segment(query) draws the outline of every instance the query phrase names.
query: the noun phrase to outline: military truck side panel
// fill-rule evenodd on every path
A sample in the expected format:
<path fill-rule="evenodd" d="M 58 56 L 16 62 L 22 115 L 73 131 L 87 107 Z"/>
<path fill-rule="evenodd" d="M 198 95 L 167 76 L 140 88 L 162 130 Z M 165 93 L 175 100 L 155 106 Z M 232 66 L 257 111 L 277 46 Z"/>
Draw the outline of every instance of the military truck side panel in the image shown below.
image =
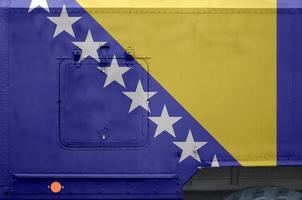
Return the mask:
<path fill-rule="evenodd" d="M 183 187 L 197 171 L 211 167 L 270 166 L 286 165 L 301 166 L 300 128 L 301 102 L 300 37 L 300 10 L 277 6 L 269 1 L 245 4 L 213 4 L 177 2 L 159 2 L 142 4 L 132 0 L 126 4 L 116 1 L 81 1 L 14 0 L 0 4 L 0 21 L 0 199 L 182 199 Z"/>

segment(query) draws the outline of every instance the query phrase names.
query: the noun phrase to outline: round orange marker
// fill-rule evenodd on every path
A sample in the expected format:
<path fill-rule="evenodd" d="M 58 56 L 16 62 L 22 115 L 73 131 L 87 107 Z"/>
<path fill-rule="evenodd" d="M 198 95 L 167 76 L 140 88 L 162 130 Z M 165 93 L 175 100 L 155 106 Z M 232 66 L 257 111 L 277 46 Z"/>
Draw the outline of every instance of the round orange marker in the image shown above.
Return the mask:
<path fill-rule="evenodd" d="M 63 188 L 60 182 L 55 181 L 53 182 L 52 182 L 50 186 L 50 190 L 54 193 L 58 193 L 61 192 L 62 188 Z"/>

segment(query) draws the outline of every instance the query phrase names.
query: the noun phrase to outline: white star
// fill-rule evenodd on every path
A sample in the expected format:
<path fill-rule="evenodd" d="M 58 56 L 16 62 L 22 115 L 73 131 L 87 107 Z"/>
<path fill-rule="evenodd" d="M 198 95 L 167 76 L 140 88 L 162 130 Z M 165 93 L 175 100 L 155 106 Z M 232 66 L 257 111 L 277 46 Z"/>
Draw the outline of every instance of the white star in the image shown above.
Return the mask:
<path fill-rule="evenodd" d="M 75 37 L 74 31 L 73 30 L 72 25 L 80 19 L 82 17 L 69 17 L 67 10 L 65 5 L 64 5 L 60 15 L 59 17 L 46 17 L 50 20 L 57 25 L 56 28 L 53 38 L 54 38 L 61 33 L 65 31 L 66 32 L 70 34 L 71 36 Z"/>
<path fill-rule="evenodd" d="M 180 163 L 187 158 L 191 156 L 192 157 L 199 162 L 201 162 L 200 157 L 198 151 L 201 148 L 208 143 L 206 142 L 195 142 L 192 134 L 191 129 L 188 134 L 187 138 L 185 142 L 173 142 L 175 145 L 182 149 L 182 153 L 179 162 Z"/>
<path fill-rule="evenodd" d="M 137 91 L 131 92 L 124 92 L 122 93 L 129 97 L 132 101 L 129 111 L 129 113 L 135 109 L 140 106 L 149 112 L 150 112 L 149 106 L 148 103 L 148 99 L 149 99 L 154 96 L 157 92 L 145 92 L 142 85 L 141 81 L 139 80 L 136 90 Z"/>
<path fill-rule="evenodd" d="M 73 44 L 79 47 L 82 51 L 81 57 L 79 61 L 80 62 L 85 59 L 85 58 L 90 56 L 91 57 L 96 60 L 99 61 L 99 58 L 97 50 L 102 46 L 106 44 L 108 42 L 95 42 L 93 38 L 90 30 L 89 30 L 85 41 L 83 42 L 73 42 Z"/>
<path fill-rule="evenodd" d="M 32 0 L 29 8 L 28 12 L 30 12 L 35 9 L 35 8 L 40 7 L 49 12 L 50 12 L 49 9 L 48 5 L 47 0 Z"/>
<path fill-rule="evenodd" d="M 157 127 L 154 138 L 155 137 L 156 137 L 165 131 L 167 132 L 174 137 L 176 137 L 173 126 L 175 123 L 181 119 L 183 118 L 181 117 L 173 117 L 169 116 L 169 114 L 166 106 L 165 104 L 160 117 L 149 117 L 150 120 L 157 124 Z"/>
<path fill-rule="evenodd" d="M 213 160 L 211 164 L 211 167 L 215 168 L 216 166 L 216 168 L 219 167 L 220 167 L 220 165 L 217 158 L 216 153 L 213 158 Z"/>
<path fill-rule="evenodd" d="M 110 84 L 111 83 L 115 81 L 125 88 L 125 82 L 124 84 L 123 74 L 127 72 L 127 71 L 131 69 L 130 67 L 120 67 L 117 60 L 115 54 L 114 56 L 110 67 L 98 67 L 98 69 L 106 74 L 107 76 L 104 86 L 104 88 Z"/>

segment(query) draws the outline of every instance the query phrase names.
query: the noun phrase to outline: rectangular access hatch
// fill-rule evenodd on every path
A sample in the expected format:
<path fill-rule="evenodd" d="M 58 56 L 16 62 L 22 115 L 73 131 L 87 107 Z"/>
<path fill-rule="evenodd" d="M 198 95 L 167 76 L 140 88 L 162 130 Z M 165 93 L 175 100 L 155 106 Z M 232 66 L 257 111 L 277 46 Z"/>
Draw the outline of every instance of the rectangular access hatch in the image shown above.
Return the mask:
<path fill-rule="evenodd" d="M 101 65 L 92 59 L 83 61 L 80 65 L 72 60 L 66 60 L 61 63 L 59 76 L 60 98 L 59 120 L 60 126 L 60 141 L 64 146 L 72 148 L 127 148 L 140 147 L 146 144 L 148 137 L 148 112 L 142 108 L 138 108 L 129 113 L 131 101 L 127 96 L 122 93 L 125 91 L 135 91 L 139 79 L 147 90 L 148 85 L 148 73 L 139 66 L 136 61 L 130 62 L 125 58 L 117 58 L 118 62 L 120 66 L 132 67 L 123 77 L 125 84 L 125 88 L 116 82 L 113 82 L 104 88 L 104 86 L 107 75 L 97 68 Z M 108 63 L 102 63 L 107 67 Z M 111 63 L 111 58 L 109 64 Z"/>

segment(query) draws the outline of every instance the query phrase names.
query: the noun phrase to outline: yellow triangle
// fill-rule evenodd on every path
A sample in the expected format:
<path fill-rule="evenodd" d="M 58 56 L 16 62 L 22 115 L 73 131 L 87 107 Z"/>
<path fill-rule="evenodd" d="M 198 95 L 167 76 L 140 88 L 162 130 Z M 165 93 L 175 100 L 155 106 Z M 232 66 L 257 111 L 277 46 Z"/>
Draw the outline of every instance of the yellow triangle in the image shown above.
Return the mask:
<path fill-rule="evenodd" d="M 186 110 L 222 144 L 243 166 L 259 166 L 276 165 L 276 14 L 274 9 L 172 9 L 147 8 L 143 9 L 86 9 L 124 48 L 131 46 L 135 51 L 136 55 L 150 56 L 149 67 L 151 75 L 179 102 L 184 106 Z M 83 7 L 90 7 L 97 1 L 87 0 L 79 0 Z"/>

